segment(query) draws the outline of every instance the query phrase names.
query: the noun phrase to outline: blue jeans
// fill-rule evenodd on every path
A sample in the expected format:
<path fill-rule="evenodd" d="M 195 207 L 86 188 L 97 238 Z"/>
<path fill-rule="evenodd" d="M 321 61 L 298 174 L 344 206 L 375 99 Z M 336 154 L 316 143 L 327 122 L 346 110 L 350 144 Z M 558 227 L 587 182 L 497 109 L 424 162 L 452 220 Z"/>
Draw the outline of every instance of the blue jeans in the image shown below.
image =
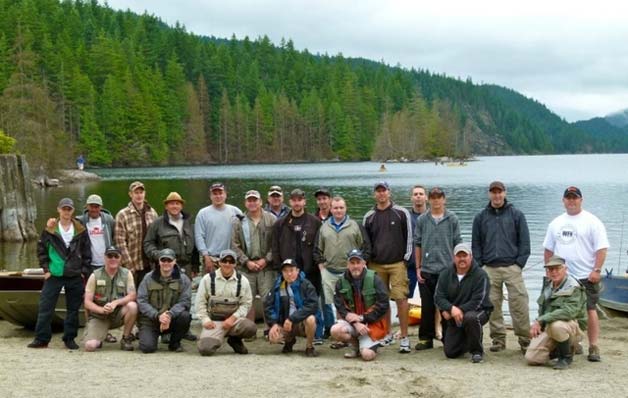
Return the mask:
<path fill-rule="evenodd" d="M 412 297 L 415 289 L 417 285 L 418 281 L 416 273 L 416 267 L 413 265 L 408 264 L 407 271 L 409 288 L 407 297 L 410 298 Z"/>
<path fill-rule="evenodd" d="M 63 341 L 67 341 L 75 339 L 77 335 L 79 325 L 78 312 L 83 300 L 84 288 L 81 276 L 71 277 L 60 277 L 52 276 L 45 281 L 40 295 L 38 315 L 35 331 L 37 340 L 41 342 L 47 343 L 51 340 L 52 336 L 51 324 L 58 298 L 62 288 L 65 288 L 66 314 L 64 322 L 64 328 Z"/>

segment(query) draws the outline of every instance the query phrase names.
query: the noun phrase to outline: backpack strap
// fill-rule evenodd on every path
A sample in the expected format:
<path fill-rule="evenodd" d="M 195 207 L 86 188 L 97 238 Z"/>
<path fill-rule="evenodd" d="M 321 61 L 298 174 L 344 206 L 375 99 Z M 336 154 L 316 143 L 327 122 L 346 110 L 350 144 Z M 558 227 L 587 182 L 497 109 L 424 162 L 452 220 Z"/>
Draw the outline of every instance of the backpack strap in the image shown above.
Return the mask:
<path fill-rule="evenodd" d="M 216 275 L 215 271 L 212 271 L 210 274 L 210 292 L 211 296 L 215 296 L 215 281 Z"/>

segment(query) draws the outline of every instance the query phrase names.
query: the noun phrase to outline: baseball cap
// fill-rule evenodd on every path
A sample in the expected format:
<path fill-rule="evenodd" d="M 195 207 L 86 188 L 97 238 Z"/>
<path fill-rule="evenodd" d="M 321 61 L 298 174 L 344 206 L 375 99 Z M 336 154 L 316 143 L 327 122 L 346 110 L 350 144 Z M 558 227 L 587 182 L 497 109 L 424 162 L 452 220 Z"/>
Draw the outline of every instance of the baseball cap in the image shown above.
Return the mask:
<path fill-rule="evenodd" d="M 160 251 L 159 254 L 158 258 L 160 259 L 165 258 L 172 260 L 176 259 L 176 255 L 174 251 L 173 250 L 169 248 L 165 248 Z"/>
<path fill-rule="evenodd" d="M 353 258 L 358 258 L 362 260 L 365 260 L 364 255 L 362 251 L 358 249 L 352 249 L 349 253 L 348 251 L 347 257 L 349 260 Z"/>
<path fill-rule="evenodd" d="M 499 189 L 503 191 L 507 190 L 506 189 L 504 184 L 500 181 L 494 181 L 490 183 L 489 187 L 489 191 L 491 191 L 494 189 Z"/>
<path fill-rule="evenodd" d="M 253 197 L 257 199 L 261 199 L 261 197 L 260 193 L 256 190 L 248 190 L 245 195 L 245 199 L 247 199 L 251 197 Z"/>
<path fill-rule="evenodd" d="M 302 190 L 298 188 L 295 189 L 290 192 L 290 198 L 298 197 L 301 198 L 305 198 L 305 192 Z"/>
<path fill-rule="evenodd" d="M 564 197 L 566 197 L 570 195 L 574 195 L 578 197 L 578 198 L 582 198 L 582 194 L 580 189 L 574 186 L 569 186 L 564 192 L 563 198 Z"/>
<path fill-rule="evenodd" d="M 213 182 L 210 187 L 210 191 L 217 190 L 225 190 L 225 186 L 223 183 L 219 182 Z"/>
<path fill-rule="evenodd" d="M 430 189 L 428 196 L 428 198 L 437 197 L 445 197 L 445 192 L 439 187 L 432 187 L 434 188 Z"/>
<path fill-rule="evenodd" d="M 101 197 L 99 195 L 93 194 L 91 195 L 89 195 L 86 201 L 86 205 L 90 205 L 91 204 L 96 205 L 103 206 L 103 202 Z"/>
<path fill-rule="evenodd" d="M 552 255 L 544 265 L 545 268 L 549 267 L 558 266 L 565 266 L 565 259 L 556 255 Z"/>
<path fill-rule="evenodd" d="M 105 251 L 104 255 L 113 254 L 121 254 L 121 251 L 115 246 L 109 246 Z"/>
<path fill-rule="evenodd" d="M 228 257 L 232 257 L 235 261 L 237 258 L 237 256 L 235 252 L 229 249 L 224 249 L 226 250 L 221 251 L 219 255 L 219 260 L 221 261 Z"/>
<path fill-rule="evenodd" d="M 294 267 L 298 267 L 296 261 L 292 259 L 287 259 L 282 262 L 281 269 L 285 268 L 283 267 L 289 267 L 287 266 Z"/>
<path fill-rule="evenodd" d="M 454 255 L 455 255 L 460 252 L 464 252 L 468 254 L 471 254 L 471 249 L 467 243 L 460 243 L 454 247 L 454 252 L 453 250 Z"/>
<path fill-rule="evenodd" d="M 277 185 L 274 185 L 270 187 L 268 194 L 268 196 L 277 195 L 283 195 L 283 191 L 282 187 Z"/>
<path fill-rule="evenodd" d="M 386 188 L 384 189 L 389 190 L 390 189 L 389 184 L 385 181 L 379 181 L 374 184 L 374 191 L 381 187 Z"/>
<path fill-rule="evenodd" d="M 75 208 L 74 205 L 73 200 L 69 198 L 62 198 L 59 202 L 57 208 L 69 207 L 73 209 Z"/>
<path fill-rule="evenodd" d="M 320 195 L 325 195 L 329 197 L 331 197 L 331 193 L 329 189 L 325 187 L 320 187 L 315 191 L 314 196 L 317 197 Z"/>
<path fill-rule="evenodd" d="M 132 192 L 136 190 L 136 189 L 140 189 L 140 188 L 145 190 L 145 187 L 143 183 L 139 181 L 135 181 L 131 183 L 129 187 L 129 192 Z"/>

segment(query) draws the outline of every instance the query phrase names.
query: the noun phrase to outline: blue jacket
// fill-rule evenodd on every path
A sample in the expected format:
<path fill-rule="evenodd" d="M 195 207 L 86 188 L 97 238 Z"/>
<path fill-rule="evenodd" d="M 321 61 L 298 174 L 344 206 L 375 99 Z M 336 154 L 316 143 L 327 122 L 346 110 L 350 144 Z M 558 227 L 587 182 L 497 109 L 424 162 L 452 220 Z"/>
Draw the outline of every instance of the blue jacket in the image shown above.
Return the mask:
<path fill-rule="evenodd" d="M 318 304 L 319 298 L 314 287 L 311 282 L 306 279 L 304 273 L 300 272 L 298 278 L 290 286 L 292 290 L 296 309 L 291 315 L 289 315 L 290 305 L 290 301 L 287 295 L 281 297 L 280 290 L 285 288 L 286 284 L 281 273 L 276 280 L 274 286 L 264 299 L 264 308 L 267 324 L 272 327 L 275 324 L 283 325 L 285 319 L 290 319 L 292 323 L 298 323 L 304 321 L 309 315 L 315 315 L 318 310 Z"/>

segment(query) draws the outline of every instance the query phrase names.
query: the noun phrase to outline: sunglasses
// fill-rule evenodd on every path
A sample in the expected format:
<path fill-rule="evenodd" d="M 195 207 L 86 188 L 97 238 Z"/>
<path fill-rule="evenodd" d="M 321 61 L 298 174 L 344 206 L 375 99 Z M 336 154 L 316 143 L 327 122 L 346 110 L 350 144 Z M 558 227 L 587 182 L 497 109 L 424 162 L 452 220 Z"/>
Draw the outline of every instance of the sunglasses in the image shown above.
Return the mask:
<path fill-rule="evenodd" d="M 106 257 L 109 258 L 120 258 L 120 255 L 119 254 L 111 253 L 109 254 L 107 254 Z"/>
<path fill-rule="evenodd" d="M 224 259 L 226 260 L 220 260 L 221 263 L 231 264 L 235 264 L 235 260 L 228 259 L 230 260 Z"/>
<path fill-rule="evenodd" d="M 168 258 L 160 258 L 159 261 L 165 263 L 171 263 L 175 260 Z"/>

